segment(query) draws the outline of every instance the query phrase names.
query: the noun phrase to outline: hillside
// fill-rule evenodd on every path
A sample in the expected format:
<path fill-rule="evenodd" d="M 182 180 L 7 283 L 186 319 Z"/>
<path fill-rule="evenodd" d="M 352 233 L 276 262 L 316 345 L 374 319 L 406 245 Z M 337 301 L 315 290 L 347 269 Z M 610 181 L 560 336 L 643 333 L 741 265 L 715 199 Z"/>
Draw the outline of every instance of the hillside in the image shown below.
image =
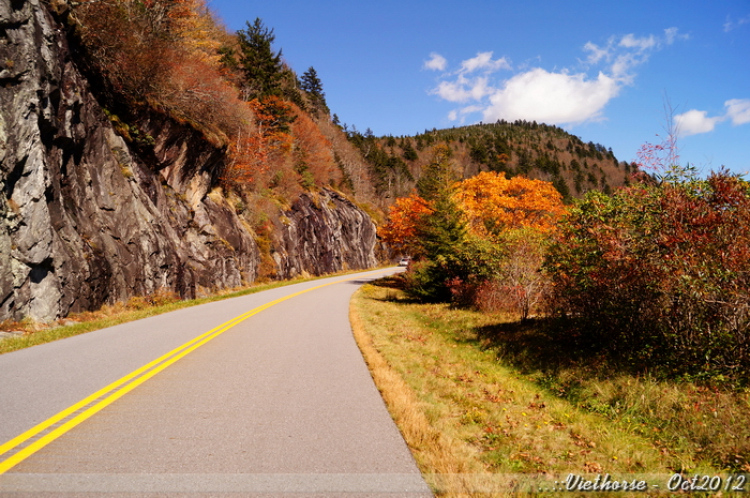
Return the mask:
<path fill-rule="evenodd" d="M 351 142 L 357 146 L 369 164 L 376 191 L 386 200 L 409 194 L 419 177 L 423 168 L 431 159 L 431 147 L 442 142 L 451 148 L 455 176 L 461 179 L 468 178 L 482 171 L 504 172 L 510 177 L 518 175 L 552 182 L 565 198 L 579 197 L 589 190 L 595 189 L 607 192 L 614 188 L 627 184 L 630 176 L 635 170 L 635 166 L 618 160 L 611 151 L 600 144 L 584 143 L 580 138 L 554 126 L 518 121 L 513 123 L 499 121 L 493 124 L 484 124 L 439 130 L 434 129 L 412 137 L 376 137 L 369 132 L 362 134 L 355 131 L 347 133 Z"/>
<path fill-rule="evenodd" d="M 0 4 L 0 196 L 0 321 L 29 319 L 47 321 L 161 291 L 190 299 L 218 289 L 239 287 L 260 280 L 372 267 L 375 263 L 376 225 L 358 205 L 367 201 L 368 184 L 362 159 L 340 130 L 329 122 L 320 84 L 311 67 L 300 80 L 271 48 L 272 32 L 249 23 L 245 33 L 228 33 L 214 20 L 201 0 L 79 2 L 23 0 Z M 262 74 L 249 74 L 259 52 L 275 62 Z M 259 84 L 268 76 L 270 87 Z"/>
<path fill-rule="evenodd" d="M 19 0 L 0 8 L 0 119 L 0 319 L 52 319 L 165 289 L 182 297 L 195 297 L 211 290 L 243 285 L 256 281 L 374 266 L 376 236 L 374 220 L 396 197 L 410 192 L 437 142 L 449 144 L 457 178 L 489 168 L 551 180 L 565 194 L 577 195 L 591 188 L 605 189 L 626 183 L 629 166 L 618 162 L 604 147 L 587 144 L 557 128 L 525 123 L 503 123 L 429 132 L 413 137 L 380 137 L 348 131 L 331 118 L 321 80 L 312 65 L 300 75 L 284 61 L 272 30 L 258 18 L 236 33 L 229 32 L 210 11 L 204 0 L 169 0 L 90 2 Z"/>

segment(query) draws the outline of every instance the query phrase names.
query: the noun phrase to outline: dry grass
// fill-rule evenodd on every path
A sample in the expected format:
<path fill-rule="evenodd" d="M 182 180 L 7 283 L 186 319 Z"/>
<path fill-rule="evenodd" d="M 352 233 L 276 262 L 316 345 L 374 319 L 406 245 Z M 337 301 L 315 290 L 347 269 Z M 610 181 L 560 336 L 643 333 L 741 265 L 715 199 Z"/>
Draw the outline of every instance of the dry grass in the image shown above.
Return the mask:
<path fill-rule="evenodd" d="M 627 477 L 650 475 L 664 488 L 669 477 L 677 472 L 714 475 L 718 472 L 750 471 L 741 464 L 748 456 L 748 395 L 718 391 L 686 384 L 669 384 L 610 370 L 609 376 L 593 375 L 591 368 L 562 358 L 556 365 L 546 358 L 548 369 L 531 359 L 538 351 L 533 347 L 504 349 L 502 340 L 487 331 L 507 328 L 511 319 L 437 305 L 408 302 L 399 290 L 382 285 L 365 286 L 353 299 L 351 316 L 356 336 L 373 376 L 425 477 L 438 494 L 448 496 L 481 495 L 507 495 L 523 479 L 543 484 L 564 478 L 571 472 L 592 477 L 598 474 Z M 528 334 L 534 326 L 525 325 Z"/>
<path fill-rule="evenodd" d="M 429 409 L 429 405 L 419 401 L 410 387 L 405 383 L 400 374 L 391 367 L 373 342 L 373 337 L 369 332 L 374 323 L 363 324 L 359 311 L 360 297 L 354 297 L 350 309 L 350 319 L 355 338 L 376 384 L 404 438 L 422 469 L 429 469 L 435 473 L 454 477 L 447 484 L 450 488 L 461 493 L 468 493 L 468 486 L 457 476 L 482 470 L 471 456 L 473 452 L 470 446 L 436 429 L 427 418 L 425 411 Z"/>

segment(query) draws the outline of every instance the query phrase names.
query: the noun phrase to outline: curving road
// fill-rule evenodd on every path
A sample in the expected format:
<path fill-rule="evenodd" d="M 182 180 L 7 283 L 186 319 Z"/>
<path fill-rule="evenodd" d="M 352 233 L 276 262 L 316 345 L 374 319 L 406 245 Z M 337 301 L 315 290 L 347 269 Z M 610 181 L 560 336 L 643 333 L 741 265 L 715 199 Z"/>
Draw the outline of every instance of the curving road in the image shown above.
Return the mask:
<path fill-rule="evenodd" d="M 432 496 L 374 385 L 352 336 L 348 318 L 348 302 L 359 284 L 387 273 L 378 271 L 293 285 L 247 296 L 198 306 L 0 356 L 0 494 L 11 496 L 98 496 L 114 493 L 123 496 Z"/>

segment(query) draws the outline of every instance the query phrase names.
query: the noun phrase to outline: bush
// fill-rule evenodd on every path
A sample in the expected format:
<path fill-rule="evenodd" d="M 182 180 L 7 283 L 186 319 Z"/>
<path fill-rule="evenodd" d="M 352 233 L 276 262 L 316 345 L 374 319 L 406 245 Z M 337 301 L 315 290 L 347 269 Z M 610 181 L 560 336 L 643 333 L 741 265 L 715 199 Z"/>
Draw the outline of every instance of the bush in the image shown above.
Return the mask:
<path fill-rule="evenodd" d="M 558 315 L 570 319 L 565 334 L 578 334 L 580 338 L 610 351 L 614 356 L 644 368 L 648 365 L 672 375 L 747 377 L 750 358 L 750 184 L 725 173 L 717 173 L 704 180 L 673 181 L 651 186 L 642 184 L 623 189 L 610 196 L 596 192 L 589 193 L 567 218 L 546 260 L 545 267 L 553 282 L 552 308 Z"/>

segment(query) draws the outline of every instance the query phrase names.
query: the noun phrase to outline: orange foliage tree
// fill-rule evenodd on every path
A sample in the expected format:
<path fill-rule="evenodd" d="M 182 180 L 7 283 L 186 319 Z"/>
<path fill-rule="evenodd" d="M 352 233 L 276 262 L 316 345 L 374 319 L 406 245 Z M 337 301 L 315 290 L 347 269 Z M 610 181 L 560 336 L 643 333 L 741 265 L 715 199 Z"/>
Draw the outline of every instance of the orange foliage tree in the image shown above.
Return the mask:
<path fill-rule="evenodd" d="M 114 94 L 114 102 L 125 102 L 116 112 L 137 114 L 134 110 L 141 106 L 159 109 L 180 120 L 189 122 L 205 133 L 210 140 L 218 145 L 225 145 L 243 123 L 253 121 L 249 108 L 240 104 L 237 88 L 225 78 L 225 68 L 221 65 L 219 50 L 229 35 L 213 18 L 203 0 L 113 0 L 104 2 L 95 0 L 77 3 L 70 15 L 86 52 L 85 57 L 103 77 L 105 94 Z"/>
<path fill-rule="evenodd" d="M 415 256 L 422 250 L 418 238 L 418 228 L 424 221 L 425 217 L 434 212 L 430 204 L 416 193 L 412 193 L 409 197 L 398 198 L 390 208 L 387 223 L 379 228 L 378 233 L 385 243 L 404 252 Z"/>
<path fill-rule="evenodd" d="M 292 137 L 288 132 L 288 121 L 287 117 L 292 105 L 273 95 L 262 100 L 255 99 L 247 103 L 255 117 L 255 125 L 254 129 L 248 125 L 238 130 L 231 140 L 227 151 L 229 162 L 224 179 L 233 183 L 243 185 L 253 185 L 262 174 L 269 170 L 273 161 L 288 152 L 292 145 Z"/>
<path fill-rule="evenodd" d="M 466 215 L 471 228 L 478 236 L 495 237 L 504 231 L 522 228 L 535 229 L 544 232 L 552 231 L 559 217 L 566 212 L 561 195 L 551 183 L 538 180 L 532 180 L 520 176 L 508 179 L 504 175 L 493 172 L 482 172 L 477 175 L 461 182 L 457 186 L 454 198 Z"/>
<path fill-rule="evenodd" d="M 330 183 L 335 180 L 336 167 L 331 142 L 323 134 L 316 123 L 296 106 L 292 104 L 292 109 L 295 119 L 291 126 L 294 141 L 295 169 L 300 176 L 303 187 L 308 188 L 315 186 L 322 186 Z"/>
<path fill-rule="evenodd" d="M 394 247 L 405 249 L 416 256 L 426 258 L 406 278 L 408 291 L 416 297 L 427 299 L 442 299 L 446 297 L 454 301 L 471 304 L 483 309 L 515 311 L 525 320 L 540 301 L 547 287 L 546 277 L 539 272 L 543 259 L 549 233 L 554 230 L 558 219 L 566 211 L 560 194 L 550 183 L 518 177 L 510 179 L 496 173 L 480 173 L 474 177 L 452 185 L 450 192 L 451 203 L 429 203 L 417 195 L 399 199 L 391 208 L 388 221 L 378 232 L 384 241 Z M 428 253 L 424 249 L 425 245 L 418 237 L 429 233 L 430 224 L 440 221 L 440 209 L 458 210 L 469 228 L 468 233 L 457 233 L 454 241 Z"/>
<path fill-rule="evenodd" d="M 548 278 L 540 272 L 549 239 L 549 234 L 557 228 L 557 223 L 566 210 L 560 193 L 548 182 L 518 177 L 507 179 L 505 175 L 492 172 L 484 172 L 458 183 L 454 197 L 467 218 L 471 233 L 481 240 L 491 241 L 498 252 L 498 257 L 487 259 L 494 262 L 491 270 L 485 273 L 490 276 L 479 285 L 473 301 L 481 306 L 492 295 L 497 309 L 518 311 L 523 321 L 542 300 L 548 285 Z"/>

